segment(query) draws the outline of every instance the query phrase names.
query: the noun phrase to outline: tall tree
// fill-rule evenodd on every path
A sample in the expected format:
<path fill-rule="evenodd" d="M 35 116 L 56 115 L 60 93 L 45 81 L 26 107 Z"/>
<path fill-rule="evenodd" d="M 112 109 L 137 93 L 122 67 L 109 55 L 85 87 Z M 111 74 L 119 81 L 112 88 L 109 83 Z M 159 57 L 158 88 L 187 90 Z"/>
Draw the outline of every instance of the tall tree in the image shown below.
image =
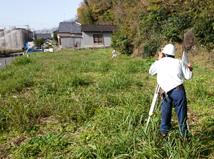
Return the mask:
<path fill-rule="evenodd" d="M 80 6 L 77 10 L 78 17 L 80 21 L 81 24 L 94 24 L 96 20 L 94 19 L 92 15 L 93 13 L 91 9 L 87 0 L 84 0 L 84 2 L 80 3 Z"/>

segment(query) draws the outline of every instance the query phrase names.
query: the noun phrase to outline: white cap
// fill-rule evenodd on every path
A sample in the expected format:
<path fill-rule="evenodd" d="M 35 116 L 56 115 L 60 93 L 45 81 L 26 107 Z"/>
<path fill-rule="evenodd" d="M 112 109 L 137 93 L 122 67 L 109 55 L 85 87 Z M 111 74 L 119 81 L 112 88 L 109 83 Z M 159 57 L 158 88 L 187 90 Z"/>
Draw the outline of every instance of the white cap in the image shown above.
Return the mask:
<path fill-rule="evenodd" d="M 167 44 L 164 48 L 162 52 L 165 54 L 175 56 L 176 50 L 177 49 L 173 46 L 175 45 L 169 44 Z"/>

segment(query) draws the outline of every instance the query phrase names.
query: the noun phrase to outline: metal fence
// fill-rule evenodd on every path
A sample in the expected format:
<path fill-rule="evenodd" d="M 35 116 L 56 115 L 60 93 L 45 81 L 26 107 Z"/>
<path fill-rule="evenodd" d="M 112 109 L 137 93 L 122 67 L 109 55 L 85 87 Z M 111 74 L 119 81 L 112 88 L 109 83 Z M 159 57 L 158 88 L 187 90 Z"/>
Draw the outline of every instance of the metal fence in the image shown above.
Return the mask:
<path fill-rule="evenodd" d="M 13 61 L 17 58 L 21 56 L 19 55 L 17 55 L 17 56 L 5 58 L 0 58 L 0 69 L 8 68 L 6 67 L 12 63 L 12 61 Z"/>
<path fill-rule="evenodd" d="M 83 47 L 83 42 L 82 37 L 61 37 L 62 48 L 70 48 L 79 47 L 77 48 Z"/>

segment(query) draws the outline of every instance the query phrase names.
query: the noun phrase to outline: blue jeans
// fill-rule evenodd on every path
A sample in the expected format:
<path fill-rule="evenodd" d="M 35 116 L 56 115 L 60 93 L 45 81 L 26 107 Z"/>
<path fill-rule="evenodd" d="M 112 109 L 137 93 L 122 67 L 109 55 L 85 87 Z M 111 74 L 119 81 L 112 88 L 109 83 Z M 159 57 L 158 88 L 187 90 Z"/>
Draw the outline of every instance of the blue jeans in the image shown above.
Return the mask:
<path fill-rule="evenodd" d="M 178 130 L 181 137 L 186 137 L 188 132 L 185 130 L 187 130 L 187 126 L 186 122 L 187 118 L 187 105 L 186 94 L 185 90 L 183 86 L 180 86 L 180 90 L 175 88 L 167 93 L 168 97 L 167 98 L 163 97 L 165 98 L 161 106 L 162 119 L 160 127 L 161 134 L 162 133 L 166 135 L 171 127 L 171 123 L 172 107 L 172 103 L 174 103 L 175 111 L 177 115 L 179 124 Z"/>

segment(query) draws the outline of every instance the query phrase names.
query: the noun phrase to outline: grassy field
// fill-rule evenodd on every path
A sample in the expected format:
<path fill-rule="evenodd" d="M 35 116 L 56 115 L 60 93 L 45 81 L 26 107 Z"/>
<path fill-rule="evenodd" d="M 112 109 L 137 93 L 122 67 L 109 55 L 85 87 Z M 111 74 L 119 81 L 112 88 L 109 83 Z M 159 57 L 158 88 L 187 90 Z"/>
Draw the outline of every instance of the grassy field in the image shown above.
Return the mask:
<path fill-rule="evenodd" d="M 192 136 L 182 148 L 177 131 L 177 118 L 174 112 L 172 122 L 173 127 L 169 135 L 169 139 L 164 147 L 159 127 L 161 119 L 160 106 L 160 102 L 158 105 L 153 116 L 146 133 L 144 133 L 145 126 L 156 85 L 156 76 L 150 76 L 148 72 L 150 66 L 156 59 L 133 59 L 125 55 L 121 55 L 116 58 L 112 59 L 110 49 L 101 49 L 99 50 L 82 50 L 80 51 L 70 50 L 51 53 L 42 53 L 30 54 L 29 59 L 25 55 L 17 59 L 6 69 L 0 71 L 0 158 L 98 158 L 102 159 L 109 158 L 204 158 L 214 158 L 214 110 L 214 84 L 213 62 L 206 63 L 204 55 L 199 55 L 190 58 L 194 68 L 194 76 L 191 80 L 184 83 L 186 89 L 188 101 L 188 122 L 191 130 Z"/>

